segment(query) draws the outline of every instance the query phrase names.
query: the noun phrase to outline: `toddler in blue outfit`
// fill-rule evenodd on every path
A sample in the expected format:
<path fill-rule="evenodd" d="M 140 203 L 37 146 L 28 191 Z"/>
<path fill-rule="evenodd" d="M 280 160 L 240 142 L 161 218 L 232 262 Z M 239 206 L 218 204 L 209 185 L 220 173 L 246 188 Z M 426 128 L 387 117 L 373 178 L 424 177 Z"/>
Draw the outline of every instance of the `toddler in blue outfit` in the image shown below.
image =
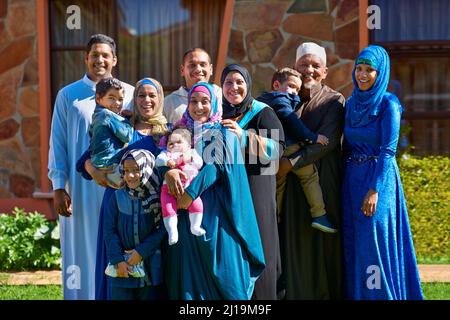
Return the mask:
<path fill-rule="evenodd" d="M 323 135 L 314 133 L 306 127 L 300 118 L 301 112 L 301 102 L 298 94 L 301 88 L 302 82 L 300 73 L 290 68 L 283 68 L 275 72 L 272 79 L 272 89 L 275 91 L 263 93 L 257 100 L 264 102 L 273 108 L 283 126 L 286 140 L 286 147 L 283 156 L 288 156 L 298 151 L 304 145 L 318 143 L 324 145 L 328 145 L 328 138 Z M 331 233 L 337 232 L 337 230 L 327 218 L 322 192 L 319 182 L 319 178 L 317 169 L 314 164 L 310 164 L 295 170 L 291 170 L 299 179 L 301 184 L 310 209 L 312 220 L 311 226 L 321 231 Z M 282 176 L 278 173 L 276 178 L 277 182 L 277 209 L 279 217 L 282 207 L 282 201 L 286 183 L 287 175 Z"/>
<path fill-rule="evenodd" d="M 123 182 L 118 171 L 117 166 L 125 150 L 132 137 L 133 129 L 128 120 L 120 115 L 122 109 L 124 97 L 124 90 L 122 84 L 118 79 L 110 77 L 99 81 L 96 86 L 96 94 L 95 99 L 97 104 L 92 117 L 92 123 L 90 127 L 90 133 L 91 139 L 89 149 L 93 166 L 98 169 L 108 171 L 107 178 L 109 186 L 117 189 L 123 188 Z"/>

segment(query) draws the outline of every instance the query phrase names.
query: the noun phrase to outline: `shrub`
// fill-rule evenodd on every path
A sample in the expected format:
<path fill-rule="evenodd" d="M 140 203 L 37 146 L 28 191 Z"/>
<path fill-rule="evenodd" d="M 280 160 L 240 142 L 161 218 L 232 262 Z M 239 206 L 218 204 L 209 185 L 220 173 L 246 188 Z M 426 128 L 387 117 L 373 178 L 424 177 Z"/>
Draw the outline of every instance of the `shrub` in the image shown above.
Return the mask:
<path fill-rule="evenodd" d="M 12 214 L 0 214 L 0 270 L 22 270 L 45 269 L 61 268 L 61 262 L 59 238 L 59 226 L 57 222 L 49 221 L 41 214 L 36 212 L 32 213 L 25 213 L 23 209 L 14 208 Z"/>
<path fill-rule="evenodd" d="M 429 157 L 419 158 L 408 156 L 404 156 L 398 159 L 403 186 L 407 203 L 410 222 L 417 258 L 420 263 L 441 262 L 450 263 L 450 258 L 450 164 L 450 159 L 447 157 Z"/>

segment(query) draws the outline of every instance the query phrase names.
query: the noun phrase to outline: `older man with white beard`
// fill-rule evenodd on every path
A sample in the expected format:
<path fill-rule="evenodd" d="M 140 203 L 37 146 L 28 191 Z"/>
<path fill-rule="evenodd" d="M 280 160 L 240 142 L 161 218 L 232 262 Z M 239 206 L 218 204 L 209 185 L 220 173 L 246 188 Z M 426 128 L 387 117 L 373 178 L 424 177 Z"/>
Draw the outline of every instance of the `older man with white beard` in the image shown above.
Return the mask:
<path fill-rule="evenodd" d="M 314 43 L 308 42 L 300 45 L 297 50 L 295 69 L 301 73 L 303 82 L 300 94 L 301 101 L 297 113 L 307 127 L 315 133 L 324 135 L 329 138 L 329 145 L 318 144 L 308 145 L 288 157 L 284 157 L 280 162 L 279 174 L 289 172 L 286 187 L 281 215 L 280 232 L 280 243 L 282 247 L 282 256 L 283 274 L 280 280 L 280 289 L 285 289 L 285 299 L 339 299 L 343 297 L 342 286 L 343 265 L 342 260 L 342 248 L 340 232 L 334 234 L 321 232 L 311 227 L 311 220 L 310 209 L 305 197 L 303 191 L 294 174 L 288 171 L 314 163 L 317 168 L 328 218 L 341 231 L 340 189 L 341 179 L 341 137 L 344 125 L 344 106 L 345 100 L 343 95 L 321 83 L 327 77 L 326 56 L 325 49 Z"/>

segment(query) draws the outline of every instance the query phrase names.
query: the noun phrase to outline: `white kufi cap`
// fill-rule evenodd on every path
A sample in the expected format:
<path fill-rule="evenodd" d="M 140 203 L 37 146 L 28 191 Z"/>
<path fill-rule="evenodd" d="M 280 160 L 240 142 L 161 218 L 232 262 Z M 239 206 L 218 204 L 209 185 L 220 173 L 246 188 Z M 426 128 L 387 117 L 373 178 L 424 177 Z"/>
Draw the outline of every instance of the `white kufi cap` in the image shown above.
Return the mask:
<path fill-rule="evenodd" d="M 326 67 L 326 52 L 324 48 L 312 42 L 306 42 L 302 44 L 297 48 L 296 57 L 296 61 L 302 57 L 303 56 L 308 54 L 312 54 L 317 56 L 322 59 L 323 62 Z"/>

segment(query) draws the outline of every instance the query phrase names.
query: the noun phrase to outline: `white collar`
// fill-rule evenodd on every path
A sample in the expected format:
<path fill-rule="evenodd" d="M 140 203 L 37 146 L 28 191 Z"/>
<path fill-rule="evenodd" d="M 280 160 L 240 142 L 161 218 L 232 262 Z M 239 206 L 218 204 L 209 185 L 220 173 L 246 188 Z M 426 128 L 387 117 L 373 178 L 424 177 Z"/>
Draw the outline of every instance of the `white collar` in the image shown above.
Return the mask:
<path fill-rule="evenodd" d="M 91 88 L 95 90 L 96 84 L 97 83 L 93 81 L 86 75 L 88 74 L 85 74 L 82 80 L 83 82 L 84 83 Z"/>

